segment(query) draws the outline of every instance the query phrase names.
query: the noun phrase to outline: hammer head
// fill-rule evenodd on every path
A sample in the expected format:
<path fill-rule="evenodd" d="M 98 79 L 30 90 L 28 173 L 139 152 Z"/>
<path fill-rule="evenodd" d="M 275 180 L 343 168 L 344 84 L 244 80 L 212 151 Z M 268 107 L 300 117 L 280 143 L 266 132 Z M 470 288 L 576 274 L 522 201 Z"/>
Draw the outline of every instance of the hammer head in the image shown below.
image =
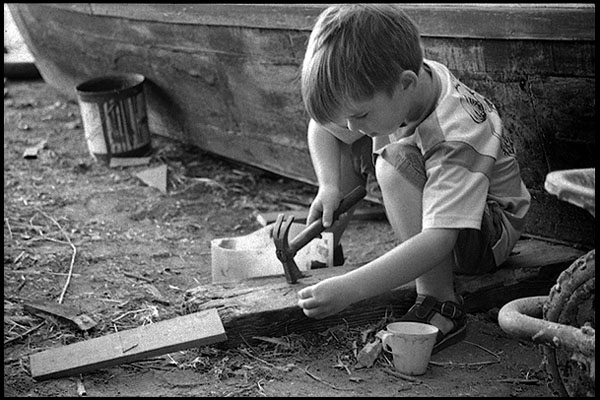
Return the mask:
<path fill-rule="evenodd" d="M 298 279 L 304 276 L 293 259 L 297 251 L 290 248 L 288 240 L 288 235 L 292 224 L 294 220 L 294 216 L 289 216 L 284 222 L 284 214 L 279 214 L 277 219 L 273 227 L 273 236 L 277 257 L 282 263 L 284 270 L 286 281 L 291 284 L 296 283 Z"/>

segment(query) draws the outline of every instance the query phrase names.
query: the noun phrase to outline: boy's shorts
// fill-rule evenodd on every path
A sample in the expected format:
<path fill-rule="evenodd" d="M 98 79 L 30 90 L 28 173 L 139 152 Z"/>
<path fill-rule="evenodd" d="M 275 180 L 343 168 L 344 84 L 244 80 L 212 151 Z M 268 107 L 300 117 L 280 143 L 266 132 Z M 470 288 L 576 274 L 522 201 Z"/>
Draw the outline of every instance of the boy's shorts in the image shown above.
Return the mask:
<path fill-rule="evenodd" d="M 483 215 L 481 229 L 464 228 L 459 231 L 457 241 L 453 252 L 455 264 L 455 272 L 461 274 L 482 274 L 494 271 L 498 268 L 492 249 L 499 241 L 502 235 L 502 210 L 496 202 L 488 201 L 485 207 Z M 386 161 L 393 165 L 400 174 L 418 187 L 423 188 L 426 181 L 426 176 L 423 156 L 417 147 L 398 143 L 392 143 L 373 154 L 371 138 L 365 137 L 358 140 L 352 144 L 352 151 L 353 165 L 356 172 L 363 176 L 366 182 L 368 192 L 379 196 L 380 190 L 376 182 L 374 165 L 377 157 L 381 157 Z"/>

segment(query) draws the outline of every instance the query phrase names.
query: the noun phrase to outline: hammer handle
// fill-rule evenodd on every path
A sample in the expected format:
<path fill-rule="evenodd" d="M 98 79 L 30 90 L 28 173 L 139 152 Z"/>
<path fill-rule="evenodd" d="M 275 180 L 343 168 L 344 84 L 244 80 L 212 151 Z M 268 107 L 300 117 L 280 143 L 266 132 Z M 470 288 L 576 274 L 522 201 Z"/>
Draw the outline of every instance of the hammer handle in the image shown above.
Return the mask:
<path fill-rule="evenodd" d="M 302 231 L 289 242 L 289 253 L 294 254 L 326 229 L 322 223 L 322 218 L 317 219 L 319 220 L 314 221 L 306 228 Z M 337 221 L 340 215 L 348 211 L 352 207 L 365 197 L 366 193 L 366 189 L 362 186 L 358 186 L 347 195 L 343 198 L 333 215 L 333 224 Z"/>

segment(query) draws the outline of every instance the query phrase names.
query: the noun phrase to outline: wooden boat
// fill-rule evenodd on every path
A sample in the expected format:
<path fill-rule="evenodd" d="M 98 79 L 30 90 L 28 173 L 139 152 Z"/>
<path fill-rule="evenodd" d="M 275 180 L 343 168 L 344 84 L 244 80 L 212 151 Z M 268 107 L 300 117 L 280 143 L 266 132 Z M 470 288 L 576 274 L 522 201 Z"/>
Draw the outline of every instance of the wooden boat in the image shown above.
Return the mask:
<path fill-rule="evenodd" d="M 192 4 L 10 4 L 10 9 L 45 81 L 73 97 L 76 85 L 85 80 L 115 72 L 136 72 L 148 77 L 148 102 L 151 131 L 196 145 L 205 150 L 311 184 L 316 182 L 305 139 L 307 120 L 299 90 L 299 69 L 311 27 L 324 5 Z M 535 199 L 527 232 L 572 241 L 594 242 L 593 223 L 585 212 L 561 202 L 543 190 L 544 177 L 552 170 L 590 167 L 595 159 L 595 6 L 576 4 L 520 5 L 408 4 L 403 7 L 421 28 L 426 57 L 443 62 L 463 81 L 490 99 L 498 106 L 519 159 L 524 179 Z"/>

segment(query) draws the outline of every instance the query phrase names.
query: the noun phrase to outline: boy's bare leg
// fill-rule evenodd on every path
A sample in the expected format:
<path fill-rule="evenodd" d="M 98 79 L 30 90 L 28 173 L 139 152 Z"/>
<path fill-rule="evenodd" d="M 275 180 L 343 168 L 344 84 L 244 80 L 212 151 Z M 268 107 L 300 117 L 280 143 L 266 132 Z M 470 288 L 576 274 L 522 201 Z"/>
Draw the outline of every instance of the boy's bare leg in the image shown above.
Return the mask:
<path fill-rule="evenodd" d="M 404 242 L 422 231 L 422 189 L 416 186 L 404 177 L 389 163 L 379 156 L 376 163 L 377 180 L 381 189 L 387 216 L 390 223 L 399 241 Z M 454 291 L 453 280 L 453 271 L 454 261 L 451 253 L 441 263 L 415 280 L 418 294 L 432 296 L 441 302 L 448 301 L 456 302 L 457 298 Z M 431 322 L 444 332 L 450 330 L 453 325 L 451 321 L 437 314 Z"/>

